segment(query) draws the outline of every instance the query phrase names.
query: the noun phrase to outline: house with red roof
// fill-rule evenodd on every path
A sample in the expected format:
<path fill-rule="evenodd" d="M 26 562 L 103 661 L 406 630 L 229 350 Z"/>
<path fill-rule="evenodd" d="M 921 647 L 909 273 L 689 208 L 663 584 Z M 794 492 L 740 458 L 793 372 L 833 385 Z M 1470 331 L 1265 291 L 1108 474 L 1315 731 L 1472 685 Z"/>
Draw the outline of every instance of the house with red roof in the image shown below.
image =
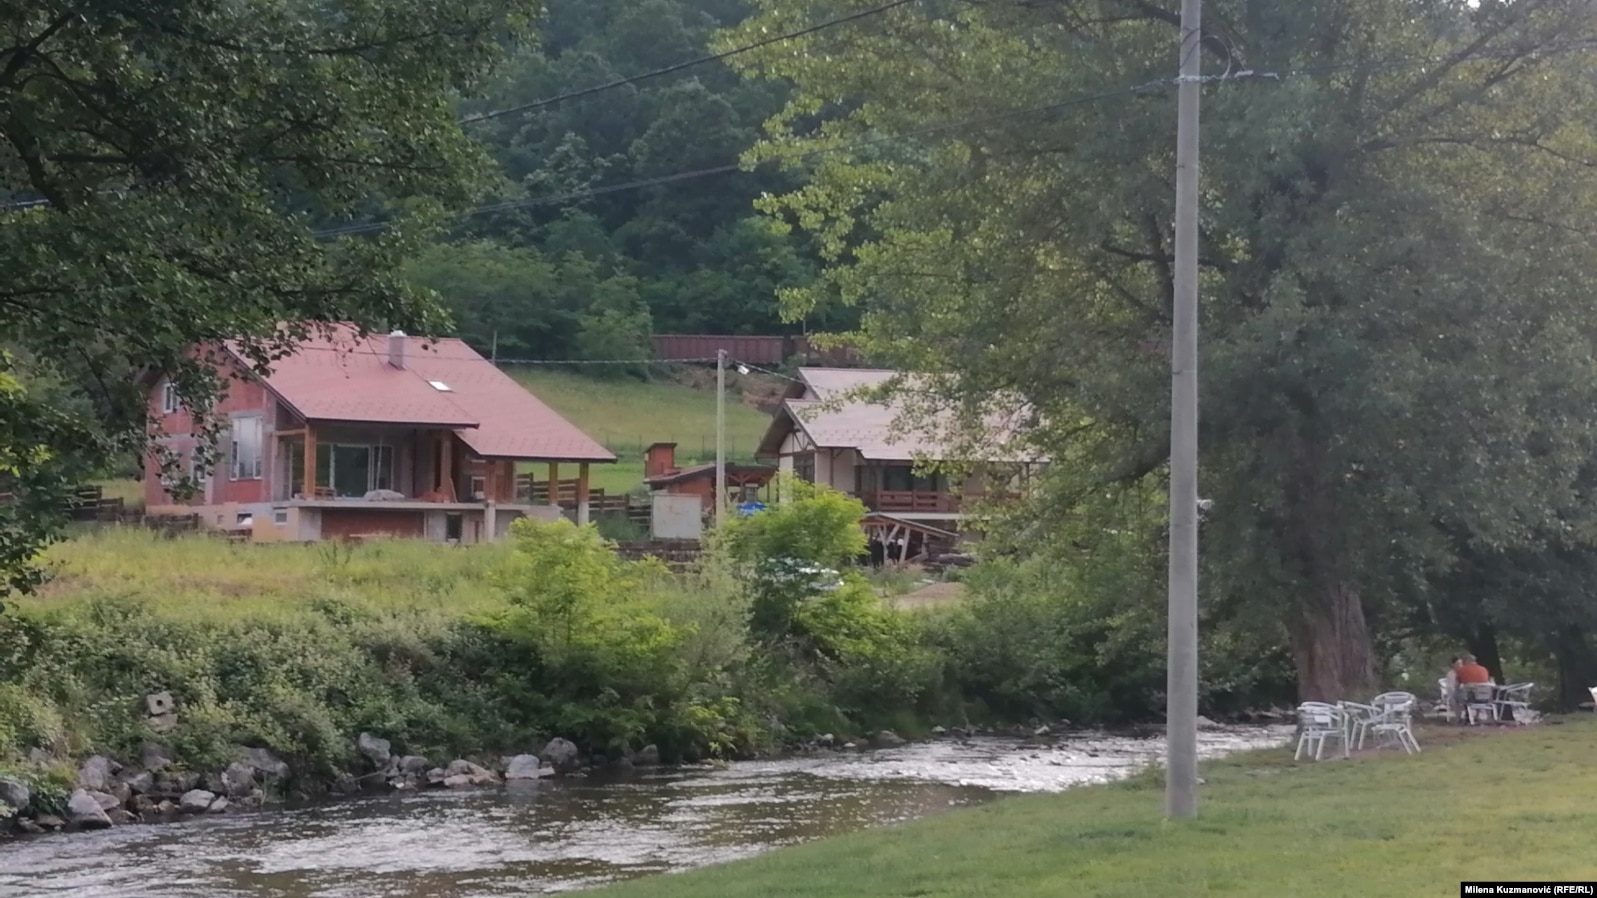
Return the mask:
<path fill-rule="evenodd" d="M 200 481 L 197 494 L 180 503 L 162 480 L 161 452 L 185 461 L 196 473 L 204 439 L 167 380 L 153 385 L 149 400 L 157 447 L 146 461 L 146 506 L 151 513 L 194 513 L 210 526 L 249 532 L 255 540 L 309 541 L 332 538 L 390 536 L 473 543 L 496 539 L 519 517 L 556 518 L 561 510 L 517 497 L 517 466 L 532 462 L 557 486 L 561 464 L 577 468 L 576 519 L 586 524 L 589 465 L 615 462 L 614 455 L 460 340 L 411 337 L 403 333 L 363 336 L 350 326 L 336 326 L 305 340 L 261 377 L 235 347 L 225 345 L 215 356 L 229 387 L 214 412 L 224 423 L 216 466 Z"/>

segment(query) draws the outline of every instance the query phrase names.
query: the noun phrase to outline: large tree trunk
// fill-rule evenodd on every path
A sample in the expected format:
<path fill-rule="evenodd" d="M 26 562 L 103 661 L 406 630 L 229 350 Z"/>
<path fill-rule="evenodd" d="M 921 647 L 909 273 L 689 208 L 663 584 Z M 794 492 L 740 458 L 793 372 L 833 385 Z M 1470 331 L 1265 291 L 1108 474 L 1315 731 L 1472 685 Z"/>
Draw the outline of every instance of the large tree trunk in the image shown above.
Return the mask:
<path fill-rule="evenodd" d="M 1597 686 L 1597 658 L 1585 633 L 1576 627 L 1567 627 L 1558 634 L 1555 645 L 1555 652 L 1558 670 L 1557 703 L 1559 710 L 1570 711 L 1578 708 L 1581 703 L 1594 701 L 1588 687 Z"/>
<path fill-rule="evenodd" d="M 1369 700 L 1376 684 L 1373 648 L 1356 572 L 1357 568 L 1350 556 L 1338 496 L 1339 482 L 1332 473 L 1325 442 L 1298 434 L 1287 437 L 1285 444 L 1293 471 L 1286 490 L 1290 510 L 1285 531 L 1278 531 L 1278 540 L 1300 577 L 1303 588 L 1287 617 L 1287 627 L 1292 639 L 1300 701 Z M 1311 398 L 1298 398 L 1306 412 L 1314 407 Z"/>
<path fill-rule="evenodd" d="M 1476 626 L 1466 641 L 1470 653 L 1476 656 L 1477 661 L 1488 670 L 1498 683 L 1506 683 L 1500 652 L 1494 626 L 1484 623 Z"/>
<path fill-rule="evenodd" d="M 1372 644 L 1357 586 L 1350 581 L 1315 584 L 1315 593 L 1300 600 L 1288 623 L 1298 681 L 1299 700 L 1333 702 L 1340 700 L 1366 701 L 1373 695 L 1375 684 Z"/>

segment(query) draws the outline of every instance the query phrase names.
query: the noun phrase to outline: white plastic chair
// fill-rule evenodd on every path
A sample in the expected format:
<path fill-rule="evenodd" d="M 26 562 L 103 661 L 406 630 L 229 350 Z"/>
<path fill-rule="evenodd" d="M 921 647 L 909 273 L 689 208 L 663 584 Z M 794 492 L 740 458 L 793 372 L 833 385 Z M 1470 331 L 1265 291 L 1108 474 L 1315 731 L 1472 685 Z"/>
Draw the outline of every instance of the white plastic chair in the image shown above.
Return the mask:
<path fill-rule="evenodd" d="M 1432 714 L 1441 713 L 1450 724 L 1454 718 L 1454 711 L 1455 692 L 1451 679 L 1444 677 L 1437 680 L 1439 700 L 1433 705 Z"/>
<path fill-rule="evenodd" d="M 1495 684 L 1486 683 L 1482 684 L 1468 684 L 1461 687 L 1467 724 L 1474 725 L 1487 718 L 1494 722 L 1498 721 L 1498 706 L 1495 700 L 1497 691 Z"/>
<path fill-rule="evenodd" d="M 1593 708 L 1594 712 L 1597 712 L 1597 686 L 1588 687 L 1593 699 Z"/>
<path fill-rule="evenodd" d="M 1524 712 L 1530 711 L 1530 693 L 1535 684 L 1531 682 L 1499 686 L 1494 701 L 1496 718 L 1500 721 L 1504 718 L 1504 711 L 1517 724 L 1523 725 L 1528 719 L 1529 715 Z"/>
<path fill-rule="evenodd" d="M 1346 701 L 1342 701 L 1337 704 L 1342 711 L 1349 748 L 1356 750 L 1362 749 L 1371 723 L 1382 713 L 1374 705 Z"/>
<path fill-rule="evenodd" d="M 1389 692 L 1376 696 L 1371 703 L 1378 713 L 1366 726 L 1367 732 L 1374 734 L 1384 745 L 1394 741 L 1408 753 L 1420 752 L 1420 747 L 1412 730 L 1412 713 L 1418 699 L 1412 694 L 1405 692 Z"/>
<path fill-rule="evenodd" d="M 1301 759 L 1308 750 L 1316 760 L 1322 760 L 1326 743 L 1338 740 L 1342 742 L 1344 758 L 1348 756 L 1348 738 L 1343 712 L 1335 705 L 1316 702 L 1300 704 L 1298 711 L 1300 728 L 1295 760 Z"/>

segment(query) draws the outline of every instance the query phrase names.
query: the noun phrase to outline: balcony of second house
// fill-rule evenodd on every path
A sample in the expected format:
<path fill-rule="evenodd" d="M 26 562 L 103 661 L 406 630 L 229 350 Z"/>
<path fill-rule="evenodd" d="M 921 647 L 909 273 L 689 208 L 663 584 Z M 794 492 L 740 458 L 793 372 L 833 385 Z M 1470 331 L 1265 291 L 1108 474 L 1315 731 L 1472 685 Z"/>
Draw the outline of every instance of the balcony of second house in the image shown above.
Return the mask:
<path fill-rule="evenodd" d="M 952 478 L 941 472 L 917 473 L 912 464 L 867 464 L 856 467 L 857 495 L 870 511 L 879 513 L 924 516 L 957 516 L 970 511 L 985 502 L 1004 502 L 1018 500 L 1022 495 L 1031 472 L 1023 466 L 999 466 L 1005 470 Z"/>
<path fill-rule="evenodd" d="M 946 492 L 919 490 L 892 490 L 882 489 L 862 492 L 859 497 L 870 511 L 888 513 L 937 514 L 959 514 L 963 497 Z"/>
<path fill-rule="evenodd" d="M 856 494 L 869 510 L 874 512 L 925 515 L 958 515 L 961 509 L 962 497 L 952 486 L 947 475 L 940 473 L 917 474 L 911 465 L 883 464 L 866 463 L 856 468 Z"/>

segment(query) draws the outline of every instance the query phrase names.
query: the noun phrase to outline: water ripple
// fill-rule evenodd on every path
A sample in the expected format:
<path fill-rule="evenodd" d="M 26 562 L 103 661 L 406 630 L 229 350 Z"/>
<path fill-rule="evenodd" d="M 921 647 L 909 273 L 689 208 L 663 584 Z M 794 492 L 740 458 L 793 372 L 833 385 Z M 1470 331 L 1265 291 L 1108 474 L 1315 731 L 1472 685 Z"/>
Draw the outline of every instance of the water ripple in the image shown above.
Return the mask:
<path fill-rule="evenodd" d="M 0 843 L 0 898 L 360 898 L 496 898 L 573 891 L 624 878 L 734 860 L 777 847 L 921 817 L 1015 792 L 1044 792 L 1123 777 L 1162 758 L 1162 739 L 1084 733 L 1049 742 L 994 739 L 946 740 L 883 751 L 740 763 L 721 768 L 644 774 L 623 781 L 519 784 L 498 791 L 405 793 L 301 808 Z M 1200 734 L 1200 754 L 1209 756 L 1286 741 L 1291 728 L 1223 729 Z"/>

